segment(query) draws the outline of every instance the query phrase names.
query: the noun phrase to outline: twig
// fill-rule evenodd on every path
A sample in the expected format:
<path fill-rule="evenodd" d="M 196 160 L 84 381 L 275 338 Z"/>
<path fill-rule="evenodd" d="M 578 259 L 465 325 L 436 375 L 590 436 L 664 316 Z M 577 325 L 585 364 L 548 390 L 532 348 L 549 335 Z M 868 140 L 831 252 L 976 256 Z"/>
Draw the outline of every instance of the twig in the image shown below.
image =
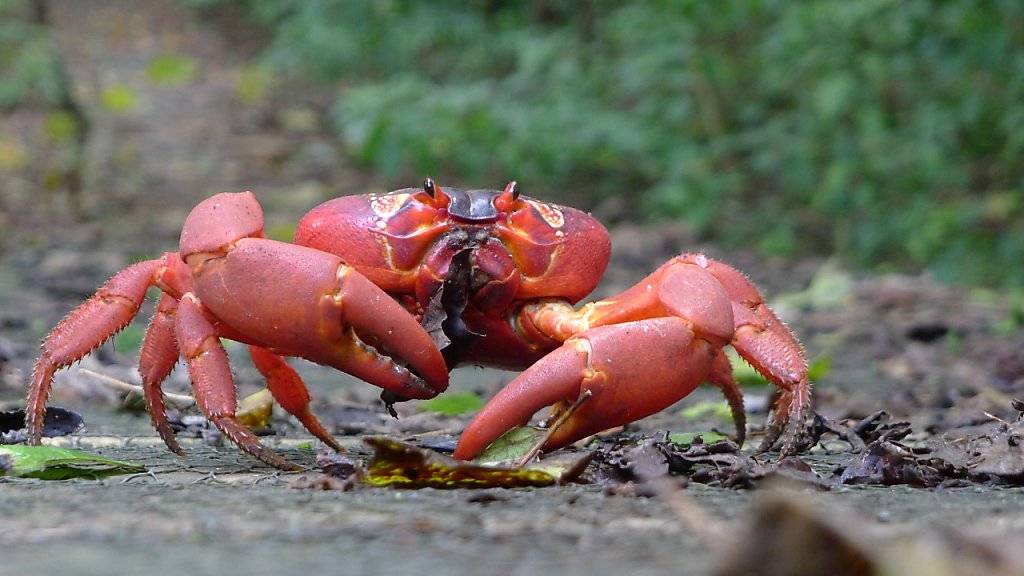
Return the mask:
<path fill-rule="evenodd" d="M 87 369 L 81 368 L 79 372 L 88 376 L 92 377 L 110 388 L 122 391 L 132 392 L 143 395 L 143 387 L 130 384 L 110 376 Z M 163 393 L 164 398 L 177 405 L 178 408 L 187 408 L 195 405 L 194 397 L 170 393 Z"/>
<path fill-rule="evenodd" d="M 515 467 L 521 468 L 527 465 L 532 459 L 538 455 L 541 449 L 554 434 L 572 415 L 583 404 L 592 396 L 592 391 L 588 389 L 582 393 L 570 407 L 560 414 L 556 420 L 548 429 L 544 435 L 531 449 L 531 450 L 518 461 Z"/>

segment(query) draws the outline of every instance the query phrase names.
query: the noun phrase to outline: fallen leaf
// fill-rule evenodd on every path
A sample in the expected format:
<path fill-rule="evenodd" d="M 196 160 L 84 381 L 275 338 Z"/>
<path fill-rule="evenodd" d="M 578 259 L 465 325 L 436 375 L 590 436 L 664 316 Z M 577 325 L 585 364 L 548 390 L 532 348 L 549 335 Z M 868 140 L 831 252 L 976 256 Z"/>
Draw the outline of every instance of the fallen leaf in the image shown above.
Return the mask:
<path fill-rule="evenodd" d="M 467 488 L 488 488 L 539 487 L 553 485 L 559 480 L 557 475 L 530 467 L 519 469 L 489 466 L 459 461 L 438 453 L 385 437 L 376 436 L 363 439 L 375 451 L 366 471 L 363 481 L 371 486 L 390 486 L 402 488 L 435 488 L 444 489 Z"/>
<path fill-rule="evenodd" d="M 332 450 L 321 450 L 316 455 L 316 465 L 326 475 L 341 479 L 348 479 L 353 477 L 357 477 L 362 474 L 362 466 L 360 462 L 344 453 L 335 452 Z"/>
<path fill-rule="evenodd" d="M 263 389 L 242 399 L 239 403 L 237 413 L 237 420 L 249 428 L 254 430 L 268 427 L 271 420 L 274 402 L 271 394 L 268 389 Z"/>
<path fill-rule="evenodd" d="M 898 443 L 885 440 L 879 440 L 868 445 L 864 453 L 859 455 L 843 468 L 839 479 L 844 484 L 870 484 L 893 485 L 903 484 L 920 487 L 933 487 L 950 480 L 962 479 L 967 475 L 965 470 L 940 458 L 932 457 L 919 457 L 906 447 Z"/>
<path fill-rule="evenodd" d="M 452 416 L 457 416 L 463 414 L 480 410 L 484 404 L 483 399 L 477 394 L 470 392 L 445 393 L 432 399 L 421 402 L 417 404 L 417 408 L 423 411 L 432 412 Z"/>
<path fill-rule="evenodd" d="M 671 433 L 668 437 L 669 441 L 677 444 L 688 445 L 694 444 L 700 438 L 700 443 L 709 444 L 728 439 L 726 435 L 711 431 L 706 432 L 689 432 Z"/>
<path fill-rule="evenodd" d="M 708 401 L 703 401 L 695 404 L 684 409 L 680 412 L 682 418 L 689 420 L 695 420 L 707 417 L 711 417 L 727 422 L 732 422 L 732 412 L 729 406 L 726 402 Z"/>
<path fill-rule="evenodd" d="M 7 463 L 4 472 L 12 476 L 50 480 L 60 480 L 72 478 L 97 478 L 106 476 L 146 472 L 144 466 L 109 459 L 82 451 L 46 446 L 18 446 L 0 446 L 0 458 L 6 457 Z"/>
<path fill-rule="evenodd" d="M 473 462 L 477 464 L 488 465 L 517 461 L 527 454 L 546 432 L 545 430 L 533 427 L 517 427 L 508 431 L 488 446 Z"/>

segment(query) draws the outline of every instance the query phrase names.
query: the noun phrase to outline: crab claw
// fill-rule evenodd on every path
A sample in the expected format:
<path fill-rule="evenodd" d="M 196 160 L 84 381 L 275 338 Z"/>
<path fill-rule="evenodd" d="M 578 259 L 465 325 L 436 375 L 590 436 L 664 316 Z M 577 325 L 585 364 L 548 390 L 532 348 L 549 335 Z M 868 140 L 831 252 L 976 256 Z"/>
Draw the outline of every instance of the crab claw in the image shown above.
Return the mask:
<path fill-rule="evenodd" d="M 322 311 L 326 318 L 336 313 L 341 316 L 339 325 L 346 325 L 350 328 L 340 341 L 349 349 L 334 359 L 334 366 L 401 397 L 421 399 L 431 398 L 448 388 L 448 370 L 440 353 L 430 336 L 401 305 L 363 276 L 343 265 L 339 269 L 338 278 L 340 286 L 335 296 L 321 301 Z"/>
<path fill-rule="evenodd" d="M 668 407 L 688 394 L 707 378 L 718 348 L 695 334 L 689 323 L 680 318 L 666 317 L 624 323 L 590 329 L 571 339 L 513 380 L 488 403 L 463 432 L 454 454 L 457 459 L 472 459 L 508 430 L 526 424 L 534 413 L 543 407 L 561 402 L 571 403 L 588 389 L 592 396 L 579 406 L 551 435 L 542 449 L 553 450 L 598 432 L 638 420 Z"/>

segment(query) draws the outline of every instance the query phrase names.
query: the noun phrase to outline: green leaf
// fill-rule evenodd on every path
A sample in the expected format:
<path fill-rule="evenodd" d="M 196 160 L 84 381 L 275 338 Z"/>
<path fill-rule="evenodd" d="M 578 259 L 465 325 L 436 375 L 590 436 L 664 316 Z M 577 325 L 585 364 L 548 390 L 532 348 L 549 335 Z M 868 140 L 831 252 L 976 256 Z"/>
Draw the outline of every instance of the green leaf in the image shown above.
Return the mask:
<path fill-rule="evenodd" d="M 810 361 L 808 368 L 808 377 L 813 382 L 817 381 L 825 377 L 830 372 L 832 360 L 830 355 L 824 354 Z"/>
<path fill-rule="evenodd" d="M 669 440 L 674 443 L 679 444 L 689 445 L 693 444 L 698 437 L 702 439 L 703 443 L 709 444 L 723 440 L 728 439 L 728 436 L 712 431 L 704 432 L 690 432 L 670 433 Z"/>
<path fill-rule="evenodd" d="M 527 454 L 547 431 L 533 427 L 517 427 L 508 431 L 492 443 L 475 459 L 474 463 L 485 465 L 490 465 L 518 460 Z"/>
<path fill-rule="evenodd" d="M 181 86 L 192 82 L 196 75 L 198 67 L 195 61 L 190 58 L 176 55 L 161 55 L 152 59 L 147 69 L 147 75 L 152 83 L 165 86 Z"/>
<path fill-rule="evenodd" d="M 135 90 L 127 86 L 121 85 L 111 85 L 104 89 L 100 95 L 100 100 L 102 104 L 107 110 L 117 113 L 125 113 L 133 111 L 138 106 L 138 95 Z"/>
<path fill-rule="evenodd" d="M 270 84 L 270 75 L 269 71 L 262 67 L 253 65 L 245 67 L 240 74 L 235 88 L 237 96 L 243 103 L 250 104 L 260 101 L 265 96 Z"/>
<path fill-rule="evenodd" d="M 82 451 L 46 446 L 0 445 L 0 461 L 6 458 L 6 467 L 0 467 L 0 475 L 7 474 L 12 476 L 50 480 L 60 480 L 72 478 L 96 478 L 114 475 L 146 472 L 145 467 L 139 465 L 109 459 Z"/>
<path fill-rule="evenodd" d="M 455 416 L 471 412 L 477 411 L 484 406 L 484 400 L 478 395 L 471 392 L 460 392 L 443 394 L 435 398 L 419 403 L 418 408 L 423 411 L 433 412 L 446 415 Z"/>
<path fill-rule="evenodd" d="M 113 342 L 114 350 L 119 353 L 124 354 L 132 353 L 139 348 L 144 337 L 145 333 L 145 328 L 133 325 L 129 325 L 115 336 Z"/>
<path fill-rule="evenodd" d="M 696 420 L 709 417 L 728 422 L 732 422 L 732 413 L 729 405 L 725 402 L 702 401 L 697 403 L 682 410 L 680 414 L 684 419 L 691 420 Z"/>
<path fill-rule="evenodd" d="M 48 114 L 45 120 L 44 129 L 47 136 L 52 142 L 66 142 L 78 135 L 80 128 L 78 119 L 72 113 L 62 110 L 58 110 Z"/>
<path fill-rule="evenodd" d="M 727 352 L 733 371 L 733 378 L 742 386 L 766 386 L 770 384 L 768 380 L 754 369 L 751 365 L 741 358 L 731 347 Z"/>

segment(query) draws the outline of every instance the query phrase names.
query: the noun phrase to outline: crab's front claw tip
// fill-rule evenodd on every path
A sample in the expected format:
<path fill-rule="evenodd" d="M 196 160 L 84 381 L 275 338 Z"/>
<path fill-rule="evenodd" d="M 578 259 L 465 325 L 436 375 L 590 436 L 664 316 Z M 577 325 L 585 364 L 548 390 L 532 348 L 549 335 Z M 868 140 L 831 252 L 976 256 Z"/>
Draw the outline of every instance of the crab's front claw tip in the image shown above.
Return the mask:
<path fill-rule="evenodd" d="M 468 460 L 474 458 L 495 440 L 510 429 L 527 424 L 532 415 L 543 408 L 563 400 L 572 401 L 579 395 L 587 358 L 573 346 L 567 344 L 555 350 L 521 374 L 494 396 L 474 418 L 461 435 L 453 455 L 458 460 Z"/>
<path fill-rule="evenodd" d="M 352 272 L 345 277 L 342 292 L 342 299 L 351 304 L 343 305 L 344 319 L 361 342 L 372 347 L 374 351 L 352 356 L 350 365 L 344 369 L 399 396 L 417 399 L 431 398 L 448 388 L 448 370 L 442 355 L 429 335 L 409 312 L 382 290 L 360 274 Z"/>
<path fill-rule="evenodd" d="M 490 401 L 464 431 L 455 452 L 457 459 L 472 459 L 507 430 L 526 423 L 537 410 L 560 401 L 574 402 L 585 389 L 590 391 L 591 397 L 563 421 L 551 434 L 543 449 L 552 450 L 601 431 L 635 421 L 666 408 L 691 392 L 707 375 L 716 349 L 709 343 L 696 337 L 686 322 L 677 318 L 657 318 L 591 329 L 568 341 L 515 379 Z"/>

